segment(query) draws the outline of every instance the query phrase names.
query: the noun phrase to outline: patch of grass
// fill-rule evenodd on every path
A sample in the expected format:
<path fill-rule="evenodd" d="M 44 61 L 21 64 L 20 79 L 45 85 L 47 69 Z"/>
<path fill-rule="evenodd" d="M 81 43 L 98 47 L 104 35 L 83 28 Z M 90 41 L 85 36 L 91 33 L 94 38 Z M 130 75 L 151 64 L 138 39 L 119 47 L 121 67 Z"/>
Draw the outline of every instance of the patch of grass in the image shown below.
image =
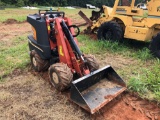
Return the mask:
<path fill-rule="evenodd" d="M 0 12 L 1 16 L 4 16 L 2 17 L 0 17 L 0 22 L 3 22 L 7 20 L 8 19 L 14 19 L 18 21 L 19 22 L 21 22 L 26 21 L 27 17 L 27 15 L 32 14 L 38 13 L 38 9 L 33 10 L 31 9 L 15 8 L 7 8 L 4 10 L 0 10 Z M 80 9 L 76 9 L 72 10 L 73 9 L 60 8 L 60 11 L 65 11 L 67 17 L 72 17 L 72 19 L 82 19 L 78 14 L 78 13 L 81 9 L 87 16 L 91 16 L 91 10 L 89 9 L 82 9 L 84 8 Z M 77 13 L 76 15 L 74 14 Z M 55 9 L 57 9 L 56 7 Z"/>
<path fill-rule="evenodd" d="M 152 54 L 150 53 L 150 50 L 148 48 L 145 47 L 137 51 L 137 53 L 135 54 L 136 58 L 140 58 L 141 60 L 148 60 L 148 59 L 152 59 L 153 57 Z M 137 55 L 136 55 L 137 54 Z"/>
<path fill-rule="evenodd" d="M 25 35 L 23 35 L 7 41 L 0 41 L 0 50 L 3 51 L 4 51 L 9 48 L 15 46 L 19 44 L 21 44 L 25 42 L 26 42 L 27 34 Z"/>
<path fill-rule="evenodd" d="M 141 49 L 133 48 L 135 47 L 130 47 L 129 43 L 127 42 L 122 43 L 106 41 L 100 40 L 101 41 L 95 40 L 93 40 L 88 37 L 89 36 L 84 35 L 80 35 L 78 39 L 81 43 L 81 50 L 85 53 L 91 53 L 96 54 L 103 53 L 107 51 L 111 53 L 116 53 L 120 54 L 124 56 L 136 58 L 143 60 L 146 60 L 153 59 L 153 57 L 150 52 L 148 48 L 145 47 Z"/>
<path fill-rule="evenodd" d="M 134 91 L 140 93 L 141 95 L 147 92 L 149 90 L 146 88 L 146 84 L 142 81 L 140 79 L 139 75 L 136 77 L 134 77 L 129 80 L 128 84 L 129 88 L 128 86 L 129 89 Z"/>
<path fill-rule="evenodd" d="M 11 47 L 6 46 L 1 49 L 0 50 L 1 50 L 0 55 L 0 67 L 1 65 L 0 70 L 1 72 L 0 75 L 1 80 L 3 76 L 7 75 L 17 68 L 19 68 L 24 69 L 29 62 L 28 51 L 28 46 L 27 41 L 25 42 L 21 42 L 25 40 L 26 40 L 26 36 L 21 36 L 23 37 L 17 37 L 14 41 L 12 45 L 13 46 L 9 46 Z"/>
<path fill-rule="evenodd" d="M 30 10 L 24 9 L 18 8 L 20 9 L 15 8 L 17 9 L 13 8 L 11 9 L 9 8 L 4 9 L 6 10 L 1 10 L 0 12 L 1 16 L 2 16 L 4 17 L 0 17 L 0 22 L 3 22 L 7 20 L 8 19 L 14 19 L 18 21 L 18 22 L 22 22 L 27 20 L 26 19 L 28 14 L 32 14 L 37 13 L 37 10 Z"/>
<path fill-rule="evenodd" d="M 146 68 L 139 68 L 139 72 L 129 80 L 128 85 L 130 90 L 138 92 L 142 97 L 146 97 L 146 93 L 147 94 L 147 98 L 153 99 L 157 99 L 160 103 L 160 75 L 159 77 L 160 71 L 160 66 L 159 68 L 160 61 L 158 60 L 152 64 L 153 65 Z"/>

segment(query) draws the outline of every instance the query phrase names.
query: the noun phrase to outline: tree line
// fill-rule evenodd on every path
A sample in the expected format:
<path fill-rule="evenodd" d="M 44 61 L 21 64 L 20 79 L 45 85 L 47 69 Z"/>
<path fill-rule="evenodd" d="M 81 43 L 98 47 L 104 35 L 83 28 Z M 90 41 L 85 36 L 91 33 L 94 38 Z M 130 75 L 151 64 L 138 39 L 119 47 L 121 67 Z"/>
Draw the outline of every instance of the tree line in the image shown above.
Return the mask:
<path fill-rule="evenodd" d="M 85 7 L 86 4 L 91 4 L 97 7 L 101 7 L 103 5 L 111 6 L 111 8 L 114 4 L 114 1 L 116 0 L 47 0 L 49 1 L 45 0 L 0 0 L 0 6 L 9 6 L 9 5 L 18 7 L 25 6 L 36 6 L 34 7 L 39 6 L 74 6 Z M 136 0 L 136 4 L 142 2 L 142 0 Z M 132 0 L 128 0 L 130 1 Z"/>

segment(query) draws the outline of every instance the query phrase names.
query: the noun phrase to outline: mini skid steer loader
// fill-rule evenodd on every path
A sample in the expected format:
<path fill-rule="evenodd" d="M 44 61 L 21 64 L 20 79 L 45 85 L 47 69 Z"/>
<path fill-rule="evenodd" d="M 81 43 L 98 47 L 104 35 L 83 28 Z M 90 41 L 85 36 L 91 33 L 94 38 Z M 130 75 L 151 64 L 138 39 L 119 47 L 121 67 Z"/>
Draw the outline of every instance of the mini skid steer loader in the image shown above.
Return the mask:
<path fill-rule="evenodd" d="M 84 55 L 80 50 L 77 44 L 77 37 L 80 32 L 77 26 L 72 24 L 70 19 L 66 17 L 64 12 L 57 11 L 39 10 L 39 14 L 28 15 L 27 20 L 30 24 L 32 28 L 33 34 L 28 36 L 28 40 L 30 53 L 31 63 L 36 72 L 47 70 L 49 71 L 50 81 L 51 85 L 52 85 L 59 91 L 64 91 L 68 92 L 67 96 L 75 103 L 88 111 L 93 114 L 94 113 L 109 102 L 118 95 L 122 93 L 126 88 L 126 84 L 113 69 L 110 65 L 103 68 L 99 69 L 99 66 L 95 59 L 92 55 Z M 75 30 L 77 31 L 75 35 Z"/>

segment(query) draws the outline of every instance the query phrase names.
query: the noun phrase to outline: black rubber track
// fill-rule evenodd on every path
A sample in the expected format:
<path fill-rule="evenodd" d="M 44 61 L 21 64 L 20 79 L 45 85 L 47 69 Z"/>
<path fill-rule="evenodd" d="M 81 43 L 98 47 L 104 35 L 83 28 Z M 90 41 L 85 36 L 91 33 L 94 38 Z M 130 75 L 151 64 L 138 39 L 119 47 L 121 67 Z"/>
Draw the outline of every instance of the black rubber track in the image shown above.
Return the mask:
<path fill-rule="evenodd" d="M 101 25 L 98 30 L 97 35 L 98 39 L 101 40 L 105 40 L 116 41 L 121 42 L 123 37 L 123 32 L 121 27 L 117 22 L 113 21 L 108 21 L 110 22 L 106 22 Z"/>

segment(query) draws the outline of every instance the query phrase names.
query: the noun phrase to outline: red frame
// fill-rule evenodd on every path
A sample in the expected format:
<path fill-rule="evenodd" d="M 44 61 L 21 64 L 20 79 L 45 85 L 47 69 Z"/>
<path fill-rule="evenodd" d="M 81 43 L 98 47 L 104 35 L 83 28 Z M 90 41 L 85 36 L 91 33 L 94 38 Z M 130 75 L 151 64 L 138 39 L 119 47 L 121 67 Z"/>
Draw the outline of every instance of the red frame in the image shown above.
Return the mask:
<path fill-rule="evenodd" d="M 81 76 L 91 73 L 90 72 L 88 68 L 81 59 L 77 60 L 75 55 L 65 35 L 64 34 L 60 24 L 62 21 L 63 19 L 67 25 L 68 26 L 72 25 L 71 21 L 70 19 L 66 17 L 62 18 L 63 17 L 58 17 L 56 18 L 50 18 L 46 19 L 46 23 L 48 31 L 48 36 L 50 33 L 50 22 L 54 22 L 55 35 L 57 42 L 55 43 L 49 39 L 50 45 L 51 50 L 52 50 L 56 47 L 58 46 L 58 48 L 59 58 L 60 62 L 67 64 L 71 69 L 71 70 L 74 74 L 75 72 L 79 74 Z M 74 32 L 74 28 L 72 27 L 71 26 L 70 31 L 72 35 L 76 34 Z M 74 37 L 74 39 L 77 45 L 78 45 L 78 42 L 76 37 Z"/>

